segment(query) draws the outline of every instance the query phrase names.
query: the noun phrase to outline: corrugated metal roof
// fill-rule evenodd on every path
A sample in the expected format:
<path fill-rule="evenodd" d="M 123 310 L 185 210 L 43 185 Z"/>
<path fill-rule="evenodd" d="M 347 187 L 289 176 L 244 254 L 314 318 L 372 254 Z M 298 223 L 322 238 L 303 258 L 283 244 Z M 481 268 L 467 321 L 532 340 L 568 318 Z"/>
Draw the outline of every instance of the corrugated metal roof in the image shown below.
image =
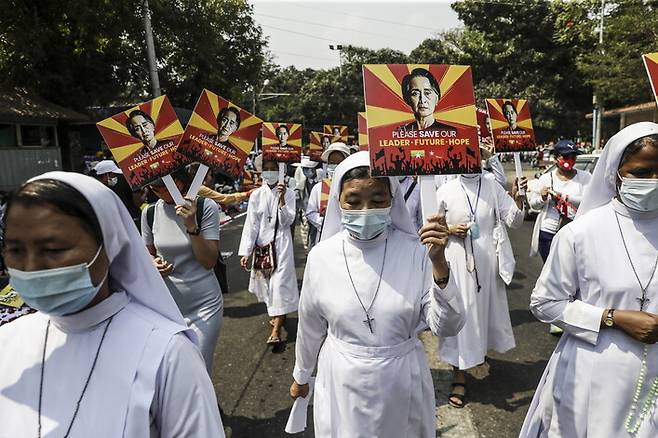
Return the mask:
<path fill-rule="evenodd" d="M 0 89 L 0 121 L 17 123 L 34 122 L 50 122 L 65 121 L 69 122 L 80 121 L 87 121 L 89 117 L 81 113 L 75 111 L 55 104 L 32 94 L 21 88 L 16 88 L 12 89 Z"/>

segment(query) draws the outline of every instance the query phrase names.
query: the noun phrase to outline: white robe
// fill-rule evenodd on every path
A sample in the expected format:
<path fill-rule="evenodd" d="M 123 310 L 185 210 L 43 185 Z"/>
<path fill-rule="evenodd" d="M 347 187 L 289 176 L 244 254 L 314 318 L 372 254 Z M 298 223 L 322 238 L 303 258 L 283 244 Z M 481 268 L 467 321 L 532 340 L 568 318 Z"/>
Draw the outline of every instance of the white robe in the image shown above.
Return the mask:
<path fill-rule="evenodd" d="M 279 316 L 291 313 L 297 310 L 299 299 L 299 293 L 294 263 L 293 242 L 291 227 L 296 217 L 295 202 L 295 192 L 288 188 L 285 194 L 285 205 L 279 209 L 277 192 L 265 184 L 253 192 L 249 199 L 247 213 L 239 249 L 239 256 L 250 256 L 254 249 L 255 245 L 264 246 L 273 241 L 276 222 L 276 215 L 278 215 L 278 228 L 275 245 L 277 258 L 277 265 L 275 270 L 269 278 L 256 271 L 252 270 L 250 275 L 249 292 L 255 294 L 259 301 L 266 303 L 269 316 Z"/>
<path fill-rule="evenodd" d="M 406 200 L 405 203 L 409 212 L 410 218 L 413 225 L 418 231 L 423 225 L 423 221 L 420 197 L 420 181 L 418 181 Z M 401 192 L 406 195 L 414 181 L 413 177 L 406 177 L 404 180 L 400 181 Z"/>
<path fill-rule="evenodd" d="M 493 236 L 493 231 L 496 221 L 494 206 L 497 201 L 501 219 L 507 227 L 518 228 L 523 224 L 523 211 L 518 208 L 513 200 L 495 180 L 491 174 L 485 174 L 481 177 L 472 179 L 460 177 L 449 181 L 440 187 L 437 193 L 438 202 L 445 201 L 447 208 L 446 220 L 449 225 L 468 223 L 470 219 L 470 210 L 464 190 L 468 193 L 474 209 L 477 196 L 477 180 L 482 180 L 479 204 L 476 214 L 476 220 L 480 229 L 480 237 L 472 241 L 473 245 L 476 270 L 481 289 L 478 294 L 475 272 L 467 272 L 466 256 L 473 254 L 470 235 L 464 239 L 451 236 L 446 252 L 446 257 L 450 264 L 460 286 L 460 292 L 466 308 L 466 324 L 457 336 L 441 338 L 439 353 L 441 359 L 461 369 L 468 369 L 483 363 L 488 350 L 494 350 L 502 353 L 513 348 L 515 344 L 510 318 L 505 286 L 499 275 L 495 243 Z"/>
<path fill-rule="evenodd" d="M 307 207 L 305 213 L 307 219 L 318 231 L 318 241 L 320 233 L 319 232 L 322 228 L 324 218 L 320 212 L 320 204 L 321 196 L 322 180 L 313 186 L 310 193 Z"/>
<path fill-rule="evenodd" d="M 530 309 L 539 320 L 559 326 L 565 331 L 547 365 L 521 431 L 520 437 L 566 437 L 573 438 L 600 437 L 631 438 L 624 426 L 632 401 L 641 365 L 644 344 L 636 341 L 619 329 L 600 329 L 604 309 L 638 310 L 641 292 L 622 242 L 614 211 L 618 212 L 621 225 L 637 273 L 644 285 L 650 279 L 658 248 L 658 212 L 632 213 L 617 201 L 590 211 L 558 232 L 543 270 L 532 295 Z M 639 404 L 638 413 L 642 410 L 647 389 L 658 375 L 658 345 L 649 345 L 648 370 L 645 380 L 645 388 Z M 634 438 L 655 438 L 658 434 L 658 411 L 654 405 Z M 658 275 L 654 277 L 647 291 L 648 302 L 645 311 L 658 314 Z"/>
<path fill-rule="evenodd" d="M 434 388 L 422 345 L 416 335 L 429 326 L 434 334 L 452 335 L 458 332 L 463 323 L 463 306 L 457 292 L 455 278 L 451 275 L 448 287 L 441 289 L 433 283 L 431 264 L 417 238 L 393 229 L 370 241 L 358 241 L 343 231 L 319 243 L 308 256 L 299 311 L 299 324 L 296 343 L 296 361 L 293 377 L 300 384 L 307 383 L 317 363 L 317 376 L 314 395 L 315 438 L 424 438 L 435 437 L 435 411 Z M 342 248 L 344 241 L 350 272 L 366 309 L 373 299 L 382 265 L 386 237 L 388 238 L 385 266 L 380 290 L 371 311 L 374 322 L 374 335 L 364 322 L 365 314 L 357 299 L 346 268 Z"/>
<path fill-rule="evenodd" d="M 224 433 L 212 385 L 199 350 L 182 334 L 174 323 L 129 298 L 124 292 L 117 292 L 95 306 L 74 315 L 56 318 L 52 316 L 44 366 L 42 413 L 42 436 L 56 438 L 64 436 L 73 416 L 77 400 L 81 394 L 108 319 L 114 315 L 99 354 L 98 360 L 71 431 L 71 437 L 130 438 L 198 436 L 224 438 Z M 48 316 L 42 313 L 34 313 L 7 324 L 0 329 L 0 437 L 25 438 L 37 436 L 39 391 L 43 348 Z"/>

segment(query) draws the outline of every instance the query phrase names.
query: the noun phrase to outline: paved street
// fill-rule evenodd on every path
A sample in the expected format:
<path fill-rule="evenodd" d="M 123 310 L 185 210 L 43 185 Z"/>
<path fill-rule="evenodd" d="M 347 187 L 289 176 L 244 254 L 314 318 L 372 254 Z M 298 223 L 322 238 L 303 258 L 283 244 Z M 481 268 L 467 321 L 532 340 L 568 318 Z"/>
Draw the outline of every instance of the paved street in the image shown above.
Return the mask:
<path fill-rule="evenodd" d="M 541 268 L 541 259 L 528 257 L 530 239 L 533 224 L 532 220 L 524 222 L 523 228 L 510 232 L 517 261 L 517 271 L 513 282 L 508 289 L 511 317 L 518 347 L 506 354 L 491 354 L 487 364 L 471 371 L 468 381 L 468 406 L 460 411 L 445 405 L 450 373 L 449 368 L 430 357 L 430 362 L 437 389 L 437 399 L 440 422 L 437 429 L 441 437 L 514 437 L 518 433 L 538 380 L 558 339 L 548 334 L 548 327 L 536 321 L 527 309 L 530 293 Z M 264 305 L 258 303 L 246 290 L 248 279 L 247 273 L 239 267 L 235 254 L 229 261 L 229 273 L 231 292 L 225 296 L 225 320 L 216 354 L 213 378 L 220 403 L 223 409 L 225 425 L 231 428 L 233 438 L 265 438 L 287 436 L 283 431 L 292 402 L 288 395 L 294 358 L 294 348 L 296 317 L 289 318 L 286 323 L 287 344 L 275 352 L 265 346 L 265 341 L 269 333 L 268 319 Z M 242 219 L 238 219 L 224 228 L 222 236 L 222 246 L 225 251 L 237 249 L 239 243 Z M 297 245 L 296 250 L 299 283 L 303 277 L 304 251 Z M 431 337 L 423 336 L 428 349 L 435 350 L 435 343 Z M 312 429 L 296 436 L 313 437 Z"/>

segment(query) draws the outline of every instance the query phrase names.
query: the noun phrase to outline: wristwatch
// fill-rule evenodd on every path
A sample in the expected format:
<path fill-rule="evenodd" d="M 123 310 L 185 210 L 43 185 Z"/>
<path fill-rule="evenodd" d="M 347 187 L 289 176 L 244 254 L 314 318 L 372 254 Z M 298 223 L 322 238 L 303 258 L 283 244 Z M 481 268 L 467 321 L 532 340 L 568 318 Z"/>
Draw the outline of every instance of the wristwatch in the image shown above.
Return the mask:
<path fill-rule="evenodd" d="M 193 230 L 191 231 L 187 230 L 188 235 L 197 236 L 200 234 L 200 230 L 198 226 Z"/>
<path fill-rule="evenodd" d="M 614 326 L 614 322 L 613 318 L 615 310 L 616 309 L 609 309 L 607 313 L 606 317 L 604 320 L 604 325 L 609 328 L 615 327 Z"/>

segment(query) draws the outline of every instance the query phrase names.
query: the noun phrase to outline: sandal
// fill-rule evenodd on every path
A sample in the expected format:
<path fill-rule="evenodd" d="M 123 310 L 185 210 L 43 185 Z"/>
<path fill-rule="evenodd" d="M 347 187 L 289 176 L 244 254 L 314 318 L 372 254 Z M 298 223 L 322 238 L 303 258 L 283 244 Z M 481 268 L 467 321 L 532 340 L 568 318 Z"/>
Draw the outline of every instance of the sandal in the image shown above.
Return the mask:
<path fill-rule="evenodd" d="M 455 408 L 463 408 L 465 404 L 465 399 L 466 385 L 465 383 L 453 382 L 451 386 L 453 390 L 448 396 L 449 405 Z M 455 393 L 453 389 L 457 387 L 464 387 L 464 394 Z"/>
<path fill-rule="evenodd" d="M 266 343 L 266 344 L 271 345 L 277 345 L 281 343 L 281 339 L 280 337 L 271 335 L 268 339 Z"/>
<path fill-rule="evenodd" d="M 274 319 L 270 319 L 269 321 L 269 325 L 272 327 L 274 327 Z"/>

